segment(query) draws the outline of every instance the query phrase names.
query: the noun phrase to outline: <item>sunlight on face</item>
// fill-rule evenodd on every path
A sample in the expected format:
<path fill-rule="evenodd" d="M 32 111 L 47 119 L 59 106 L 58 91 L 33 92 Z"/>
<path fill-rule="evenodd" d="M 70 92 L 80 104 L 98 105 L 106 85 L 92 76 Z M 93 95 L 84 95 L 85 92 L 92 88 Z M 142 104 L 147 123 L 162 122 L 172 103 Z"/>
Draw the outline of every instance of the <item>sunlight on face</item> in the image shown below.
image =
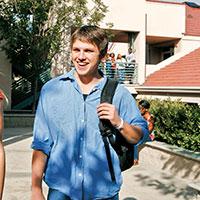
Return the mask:
<path fill-rule="evenodd" d="M 97 46 L 94 44 L 84 41 L 77 40 L 73 43 L 72 48 L 72 61 L 75 67 L 78 74 L 78 75 L 88 77 L 86 76 L 90 76 L 96 73 L 97 73 L 98 69 L 100 52 Z"/>

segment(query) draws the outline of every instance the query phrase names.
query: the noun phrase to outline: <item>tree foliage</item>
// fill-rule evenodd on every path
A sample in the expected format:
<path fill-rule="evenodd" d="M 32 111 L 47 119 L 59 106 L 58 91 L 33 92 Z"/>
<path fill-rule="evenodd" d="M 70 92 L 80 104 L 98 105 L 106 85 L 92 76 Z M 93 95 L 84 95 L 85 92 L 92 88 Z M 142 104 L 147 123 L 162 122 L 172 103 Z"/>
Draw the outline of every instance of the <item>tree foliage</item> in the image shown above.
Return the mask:
<path fill-rule="evenodd" d="M 98 25 L 104 17 L 107 10 L 107 8 L 101 0 L 91 0 L 90 2 L 86 0 L 45 0 L 0 0 L 0 41 L 3 41 L 2 49 L 5 51 L 13 66 L 26 71 L 26 70 L 35 75 L 35 83 L 37 80 L 38 75 L 45 67 L 49 67 L 53 57 L 59 52 L 62 44 L 62 35 L 71 27 L 77 27 L 83 24 L 87 24 Z"/>
<path fill-rule="evenodd" d="M 155 125 L 156 139 L 174 145 L 188 149 L 193 151 L 200 152 L 200 109 L 199 105 L 195 104 L 189 104 L 178 101 L 171 101 L 170 99 L 166 100 L 162 100 L 156 99 L 158 100 L 150 100 L 151 107 L 150 108 L 150 112 L 155 115 L 156 121 Z"/>

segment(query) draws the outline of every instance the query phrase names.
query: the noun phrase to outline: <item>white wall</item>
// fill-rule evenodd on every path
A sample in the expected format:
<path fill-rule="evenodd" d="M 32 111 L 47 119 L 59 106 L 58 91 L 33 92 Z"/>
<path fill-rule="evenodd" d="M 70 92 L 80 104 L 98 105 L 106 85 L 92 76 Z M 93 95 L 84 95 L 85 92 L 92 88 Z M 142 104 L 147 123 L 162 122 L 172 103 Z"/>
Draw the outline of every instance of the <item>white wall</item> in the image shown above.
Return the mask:
<path fill-rule="evenodd" d="M 126 55 L 128 50 L 128 43 L 119 43 L 115 42 L 113 43 L 109 43 L 109 48 L 112 44 L 112 46 L 109 50 L 110 54 L 112 51 L 115 55 L 115 56 L 119 55 L 117 54 Z"/>
<path fill-rule="evenodd" d="M 179 53 L 180 52 L 185 53 L 183 52 L 187 53 L 193 51 L 195 49 L 199 48 L 200 46 L 200 37 L 190 36 L 184 36 L 179 42 L 176 47 L 175 49 L 175 53 Z"/>
<path fill-rule="evenodd" d="M 104 19 L 102 27 L 106 25 L 104 24 L 110 22 L 114 24 L 113 30 L 114 29 L 120 30 L 135 31 L 140 31 L 141 29 L 144 25 L 145 2 L 147 2 L 144 0 L 125 0 L 121 1 L 117 0 L 103 0 L 104 4 L 108 6 L 108 10 L 110 10 L 106 13 L 106 17 Z"/>
<path fill-rule="evenodd" d="M 135 47 L 136 51 L 135 53 L 136 57 L 136 61 L 138 64 L 138 82 L 140 85 L 144 83 L 145 79 L 145 55 L 146 49 L 145 40 L 146 42 L 145 37 L 145 30 L 143 29 L 138 35 L 136 38 L 135 43 Z"/>
<path fill-rule="evenodd" d="M 185 5 L 183 4 L 174 4 L 166 3 L 148 2 L 147 0 L 146 4 L 147 22 L 147 35 L 152 36 L 156 36 L 175 37 L 180 38 L 184 35 L 182 35 L 185 31 Z"/>

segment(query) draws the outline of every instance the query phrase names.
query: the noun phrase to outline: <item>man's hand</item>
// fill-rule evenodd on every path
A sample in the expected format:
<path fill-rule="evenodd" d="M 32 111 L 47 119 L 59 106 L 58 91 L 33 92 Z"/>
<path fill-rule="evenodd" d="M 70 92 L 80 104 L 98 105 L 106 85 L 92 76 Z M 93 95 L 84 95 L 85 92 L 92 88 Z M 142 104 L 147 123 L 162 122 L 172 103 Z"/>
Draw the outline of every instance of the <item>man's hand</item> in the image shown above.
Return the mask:
<path fill-rule="evenodd" d="M 40 188 L 32 188 L 31 200 L 45 200 L 45 198 L 42 192 L 42 189 Z"/>
<path fill-rule="evenodd" d="M 97 106 L 97 113 L 100 119 L 106 119 L 110 120 L 111 124 L 116 127 L 120 125 L 121 121 L 120 116 L 119 118 L 118 112 L 115 106 L 111 104 L 107 103 L 101 103 L 101 104 Z"/>
<path fill-rule="evenodd" d="M 119 127 L 121 123 L 121 119 L 115 106 L 111 104 L 107 103 L 101 103 L 101 104 L 97 106 L 97 112 L 100 119 L 106 119 L 110 120 L 111 124 L 116 127 Z M 135 126 L 131 125 L 126 122 L 123 122 L 123 128 L 119 130 L 122 135 L 129 143 L 136 144 L 142 136 L 142 132 L 140 127 Z"/>

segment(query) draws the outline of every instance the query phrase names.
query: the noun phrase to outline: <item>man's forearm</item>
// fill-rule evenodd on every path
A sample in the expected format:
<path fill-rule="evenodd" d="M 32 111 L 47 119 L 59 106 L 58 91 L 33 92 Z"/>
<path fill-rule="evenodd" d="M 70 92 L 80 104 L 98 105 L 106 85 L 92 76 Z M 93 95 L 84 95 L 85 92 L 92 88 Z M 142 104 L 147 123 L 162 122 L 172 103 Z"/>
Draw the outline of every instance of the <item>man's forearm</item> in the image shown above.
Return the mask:
<path fill-rule="evenodd" d="M 124 122 L 123 125 L 122 129 L 120 129 L 120 132 L 123 136 L 129 143 L 136 144 L 140 139 L 143 135 L 142 131 L 140 127 L 131 125 L 126 122 Z"/>
<path fill-rule="evenodd" d="M 42 180 L 43 176 L 46 163 L 47 157 L 42 151 L 33 150 L 35 151 L 33 151 L 32 162 L 32 190 L 37 189 L 35 190 L 39 190 L 41 189 L 42 191 Z"/>

